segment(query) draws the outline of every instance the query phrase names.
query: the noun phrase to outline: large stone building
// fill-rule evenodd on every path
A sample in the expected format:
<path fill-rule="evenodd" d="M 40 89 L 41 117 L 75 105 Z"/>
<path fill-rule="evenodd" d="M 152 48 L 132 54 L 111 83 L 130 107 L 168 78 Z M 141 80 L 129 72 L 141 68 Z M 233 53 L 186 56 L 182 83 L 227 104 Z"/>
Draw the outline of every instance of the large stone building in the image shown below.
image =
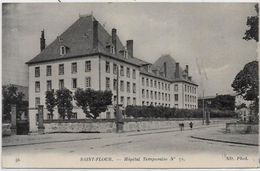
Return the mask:
<path fill-rule="evenodd" d="M 117 29 L 112 29 L 111 36 L 92 15 L 87 16 L 82 16 L 54 41 L 45 48 L 45 43 L 44 32 L 42 32 L 41 41 L 41 53 L 27 63 L 29 67 L 29 107 L 34 107 L 40 104 L 45 106 L 45 92 L 52 89 L 56 90 L 65 87 L 69 89 L 73 92 L 78 88 L 91 88 L 97 90 L 111 90 L 113 93 L 113 105 L 109 107 L 108 111 L 100 116 L 102 118 L 110 118 L 114 117 L 114 105 L 117 99 L 116 92 L 117 75 L 116 72 L 119 67 L 119 103 L 124 106 L 131 105 L 149 105 L 193 109 L 197 108 L 198 85 L 194 82 L 189 74 L 189 69 L 187 64 L 184 70 L 181 67 L 171 56 L 167 55 L 162 56 L 153 64 L 134 57 L 133 40 L 127 40 L 125 47 L 117 35 Z M 30 124 L 31 130 L 36 124 L 36 112 L 30 112 Z M 83 111 L 76 107 L 74 110 L 76 118 L 85 118 Z M 56 110 L 53 118 L 49 117 L 46 110 L 44 114 L 44 119 L 58 119 L 59 117 Z"/>

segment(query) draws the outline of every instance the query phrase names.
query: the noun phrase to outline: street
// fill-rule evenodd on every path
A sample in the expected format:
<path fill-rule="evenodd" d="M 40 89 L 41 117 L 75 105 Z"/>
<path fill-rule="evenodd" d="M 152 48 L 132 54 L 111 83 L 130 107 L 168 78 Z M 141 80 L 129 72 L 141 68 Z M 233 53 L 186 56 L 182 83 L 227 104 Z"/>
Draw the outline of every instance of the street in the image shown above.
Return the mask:
<path fill-rule="evenodd" d="M 14 156 L 19 156 L 20 159 L 27 156 L 44 155 L 49 155 L 58 154 L 64 156 L 78 156 L 87 157 L 81 160 L 91 160 L 87 158 L 93 156 L 124 156 L 123 161 L 128 159 L 124 157 L 129 157 L 129 160 L 136 160 L 130 156 L 183 156 L 187 155 L 192 156 L 196 155 L 197 157 L 202 156 L 208 156 L 208 155 L 216 157 L 226 155 L 237 158 L 240 157 L 248 158 L 244 160 L 250 160 L 254 161 L 257 159 L 258 151 L 258 146 L 251 146 L 236 144 L 216 142 L 194 139 L 189 136 L 208 134 L 222 129 L 224 124 L 219 125 L 215 125 L 207 128 L 199 128 L 191 130 L 179 131 L 181 130 L 169 131 L 163 131 L 163 130 L 146 133 L 139 132 L 131 133 L 114 134 L 104 136 L 99 139 L 94 139 L 75 141 L 61 142 L 57 142 L 42 144 L 8 147 L 3 147 L 2 153 L 4 160 Z"/>

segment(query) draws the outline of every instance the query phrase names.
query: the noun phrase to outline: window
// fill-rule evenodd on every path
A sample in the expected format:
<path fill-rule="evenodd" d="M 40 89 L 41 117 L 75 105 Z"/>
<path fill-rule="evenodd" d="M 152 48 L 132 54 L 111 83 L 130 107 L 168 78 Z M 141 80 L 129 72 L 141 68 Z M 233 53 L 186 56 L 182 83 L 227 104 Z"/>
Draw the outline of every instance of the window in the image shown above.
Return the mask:
<path fill-rule="evenodd" d="M 127 82 L 127 92 L 130 93 L 130 82 Z"/>
<path fill-rule="evenodd" d="M 153 80 L 151 78 L 150 82 L 150 86 L 153 87 Z"/>
<path fill-rule="evenodd" d="M 162 93 L 162 100 L 164 100 L 164 93 Z"/>
<path fill-rule="evenodd" d="M 71 66 L 71 72 L 72 74 L 77 73 L 77 63 L 72 63 Z"/>
<path fill-rule="evenodd" d="M 85 72 L 90 72 L 91 70 L 91 61 L 86 61 L 85 64 Z"/>
<path fill-rule="evenodd" d="M 128 78 L 130 78 L 130 68 L 127 67 L 127 68 L 126 72 L 128 73 L 126 73 Z"/>
<path fill-rule="evenodd" d="M 35 77 L 40 77 L 40 67 L 35 67 Z"/>
<path fill-rule="evenodd" d="M 149 92 L 150 91 L 146 90 L 146 98 L 149 98 Z"/>
<path fill-rule="evenodd" d="M 154 83 L 154 87 L 157 88 L 157 81 L 155 79 Z"/>
<path fill-rule="evenodd" d="M 75 89 L 77 88 L 77 80 L 78 79 L 74 78 L 72 80 L 72 88 Z"/>
<path fill-rule="evenodd" d="M 145 105 L 145 101 L 142 101 L 142 105 L 144 106 Z"/>
<path fill-rule="evenodd" d="M 151 99 L 153 99 L 153 91 L 151 91 L 150 94 Z"/>
<path fill-rule="evenodd" d="M 124 66 L 120 66 L 120 76 L 124 76 Z"/>
<path fill-rule="evenodd" d="M 161 85 L 159 81 L 158 83 L 158 87 L 160 90 L 160 85 Z"/>
<path fill-rule="evenodd" d="M 106 77 L 106 90 L 110 90 L 110 78 Z"/>
<path fill-rule="evenodd" d="M 123 106 L 124 104 L 124 96 L 121 96 L 120 98 L 120 102 Z"/>
<path fill-rule="evenodd" d="M 86 83 L 86 88 L 91 88 L 91 77 L 86 77 L 86 81 L 85 79 Z"/>
<path fill-rule="evenodd" d="M 136 98 L 134 96 L 133 100 L 133 104 L 135 107 L 136 103 Z"/>
<path fill-rule="evenodd" d="M 133 69 L 132 74 L 132 78 L 135 79 L 136 79 L 136 71 L 137 70 Z"/>
<path fill-rule="evenodd" d="M 47 118 L 49 120 L 53 120 L 53 114 L 48 113 Z"/>
<path fill-rule="evenodd" d="M 168 94 L 168 99 L 170 102 L 170 94 Z"/>
<path fill-rule="evenodd" d="M 59 64 L 59 75 L 64 75 L 64 64 Z"/>
<path fill-rule="evenodd" d="M 155 100 L 157 100 L 157 92 L 155 92 L 154 96 L 155 94 Z"/>
<path fill-rule="evenodd" d="M 59 81 L 59 89 L 63 89 L 64 87 L 64 80 L 62 79 L 60 80 Z"/>
<path fill-rule="evenodd" d="M 185 93 L 187 90 L 187 86 L 185 84 Z"/>
<path fill-rule="evenodd" d="M 165 101 L 167 101 L 167 97 L 168 97 L 166 93 L 165 94 Z"/>
<path fill-rule="evenodd" d="M 170 91 L 170 84 L 168 84 L 168 91 Z"/>
<path fill-rule="evenodd" d="M 35 106 L 37 109 L 38 105 L 40 105 L 40 97 L 36 97 L 35 100 Z"/>
<path fill-rule="evenodd" d="M 146 86 L 150 87 L 149 86 L 149 79 L 147 77 L 146 82 Z"/>
<path fill-rule="evenodd" d="M 117 72 L 117 64 L 113 64 L 113 74 L 115 74 L 116 76 Z"/>
<path fill-rule="evenodd" d="M 165 90 L 167 90 L 167 84 L 165 82 Z"/>
<path fill-rule="evenodd" d="M 66 53 L 66 47 L 64 46 L 60 46 L 60 55 L 65 55 Z"/>
<path fill-rule="evenodd" d="M 117 88 L 117 79 L 114 79 L 113 82 L 113 90 L 115 90 L 116 92 Z"/>
<path fill-rule="evenodd" d="M 178 92 L 178 84 L 175 84 L 174 87 L 174 91 L 177 92 Z"/>
<path fill-rule="evenodd" d="M 51 76 L 52 74 L 52 69 L 50 65 L 49 64 L 46 68 L 46 74 L 47 76 Z"/>
<path fill-rule="evenodd" d="M 112 44 L 110 51 L 112 54 L 115 54 L 115 48 Z"/>
<path fill-rule="evenodd" d="M 124 81 L 120 81 L 120 91 L 122 91 L 123 93 L 124 89 Z"/>
<path fill-rule="evenodd" d="M 77 112 L 73 112 L 71 116 L 71 119 L 77 119 Z"/>
<path fill-rule="evenodd" d="M 145 98 L 145 91 L 146 90 L 142 89 L 142 97 Z"/>
<path fill-rule="evenodd" d="M 51 91 L 52 89 L 52 82 L 53 81 L 49 80 L 47 82 L 47 91 Z"/>
<path fill-rule="evenodd" d="M 36 82 L 35 83 L 35 92 L 40 92 L 40 82 L 38 81 Z"/>
<path fill-rule="evenodd" d="M 175 94 L 174 97 L 175 97 L 175 101 L 178 101 L 178 94 Z"/>
<path fill-rule="evenodd" d="M 162 99 L 161 98 L 161 93 L 159 91 L 158 96 L 158 100 Z"/>
<path fill-rule="evenodd" d="M 111 113 L 110 112 L 106 112 L 106 119 L 110 119 L 111 117 Z"/>
<path fill-rule="evenodd" d="M 130 98 L 131 97 L 127 97 L 127 106 L 130 105 L 131 105 Z"/>
<path fill-rule="evenodd" d="M 147 105 L 148 107 L 149 103 L 147 100 Z"/>
<path fill-rule="evenodd" d="M 164 90 L 164 83 L 162 83 L 162 84 L 161 87 L 162 85 L 162 90 Z"/>
<path fill-rule="evenodd" d="M 142 78 L 142 85 L 143 87 L 145 82 L 143 76 Z"/>
<path fill-rule="evenodd" d="M 117 96 L 114 96 L 114 104 L 117 104 Z"/>
<path fill-rule="evenodd" d="M 135 95 L 136 91 L 136 83 L 133 83 L 133 92 Z"/>
<path fill-rule="evenodd" d="M 106 61 L 106 73 L 110 73 L 110 63 Z"/>

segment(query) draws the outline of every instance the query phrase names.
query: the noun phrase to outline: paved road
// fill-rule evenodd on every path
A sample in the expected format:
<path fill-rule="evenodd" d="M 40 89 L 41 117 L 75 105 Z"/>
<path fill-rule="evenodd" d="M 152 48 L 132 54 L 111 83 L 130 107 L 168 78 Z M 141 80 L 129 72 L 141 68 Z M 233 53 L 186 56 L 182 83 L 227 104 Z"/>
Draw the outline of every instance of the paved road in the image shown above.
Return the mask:
<path fill-rule="evenodd" d="M 78 141 L 62 142 L 43 144 L 32 145 L 12 147 L 4 147 L 2 150 L 3 158 L 6 156 L 32 156 L 36 154 L 60 154 L 63 156 L 77 155 L 81 156 L 104 155 L 133 156 L 144 155 L 148 156 L 173 155 L 200 155 L 221 156 L 226 155 L 235 157 L 240 156 L 254 156 L 254 161 L 258 153 L 258 147 L 215 142 L 194 139 L 189 136 L 200 134 L 206 134 L 219 129 L 224 126 L 222 125 L 207 128 L 182 131 L 166 132 L 147 134 L 130 134 L 127 136 L 123 134 L 99 139 Z"/>

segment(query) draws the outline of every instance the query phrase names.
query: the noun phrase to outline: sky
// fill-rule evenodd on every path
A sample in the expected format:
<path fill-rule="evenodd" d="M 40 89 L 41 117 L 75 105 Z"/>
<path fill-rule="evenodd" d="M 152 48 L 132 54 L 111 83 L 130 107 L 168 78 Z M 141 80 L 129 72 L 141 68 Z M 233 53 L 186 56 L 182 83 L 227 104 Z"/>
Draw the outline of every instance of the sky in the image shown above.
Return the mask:
<path fill-rule="evenodd" d="M 162 54 L 170 54 L 183 68 L 188 64 L 190 74 L 195 81 L 199 84 L 200 97 L 203 89 L 206 96 L 211 96 L 217 94 L 233 94 L 231 85 L 236 75 L 243 67 L 247 63 L 257 59 L 257 45 L 255 41 L 246 41 L 242 38 L 245 32 L 248 28 L 246 25 L 247 17 L 256 14 L 253 3 L 66 3 L 54 3 L 50 4 L 38 3 L 31 4 L 28 3 L 24 4 L 4 4 L 2 12 L 2 77 L 3 84 L 14 83 L 20 85 L 28 86 L 28 67 L 25 63 L 37 55 L 40 51 L 40 33 L 43 28 L 45 31 L 46 43 L 49 44 L 68 27 L 78 19 L 80 15 L 93 13 L 94 17 L 104 26 L 106 30 L 110 33 L 112 28 L 116 28 L 121 41 L 125 44 L 126 39 L 134 39 L 134 56 L 152 63 L 156 61 Z"/>

